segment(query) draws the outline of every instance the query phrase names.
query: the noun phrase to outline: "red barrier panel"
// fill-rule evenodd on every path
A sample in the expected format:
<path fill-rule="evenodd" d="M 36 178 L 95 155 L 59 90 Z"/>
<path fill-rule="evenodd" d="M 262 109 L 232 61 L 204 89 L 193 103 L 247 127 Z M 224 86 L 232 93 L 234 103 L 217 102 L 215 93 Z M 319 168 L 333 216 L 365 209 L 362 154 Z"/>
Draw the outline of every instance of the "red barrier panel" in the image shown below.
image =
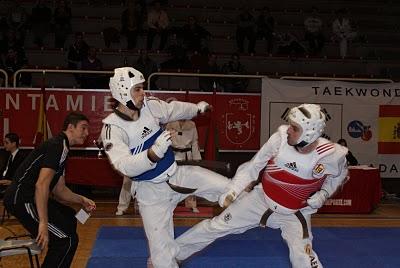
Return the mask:
<path fill-rule="evenodd" d="M 319 213 L 351 213 L 355 214 L 364 213 L 370 213 L 378 204 L 382 196 L 381 183 L 378 169 L 349 168 L 349 172 L 350 178 L 340 191 L 326 202 L 326 203 L 319 211 Z M 70 157 L 66 172 L 66 181 L 70 183 L 96 186 L 113 187 L 120 187 L 122 183 L 122 176 L 113 169 L 107 158 L 96 158 Z"/>
<path fill-rule="evenodd" d="M 202 148 L 205 143 L 205 138 L 209 125 L 210 115 L 215 120 L 219 150 L 258 150 L 260 146 L 259 142 L 260 132 L 260 95 L 256 94 L 240 95 L 236 94 L 217 93 L 216 97 L 209 93 L 195 92 L 168 92 L 158 91 L 148 93 L 164 100 L 174 99 L 196 103 L 202 100 L 214 105 L 214 111 L 206 116 L 195 118 L 199 134 L 199 143 Z M 101 120 L 111 112 L 111 96 L 108 90 L 53 89 L 46 89 L 46 114 L 51 132 L 54 135 L 61 131 L 63 120 L 67 113 L 74 111 L 82 112 L 88 116 L 91 122 L 90 135 L 84 147 L 94 147 L 93 140 L 98 138 L 102 125 Z M 0 133 L 17 132 L 21 138 L 21 146 L 32 147 L 34 138 L 37 128 L 40 100 L 40 89 L 12 89 L 2 88 L 0 92 Z"/>
<path fill-rule="evenodd" d="M 333 196 L 331 197 L 319 211 L 319 213 L 370 213 L 378 204 L 382 196 L 381 180 L 380 177 L 379 170 L 375 168 L 355 168 L 349 167 L 349 179 L 343 187 L 344 188 L 340 190 Z"/>

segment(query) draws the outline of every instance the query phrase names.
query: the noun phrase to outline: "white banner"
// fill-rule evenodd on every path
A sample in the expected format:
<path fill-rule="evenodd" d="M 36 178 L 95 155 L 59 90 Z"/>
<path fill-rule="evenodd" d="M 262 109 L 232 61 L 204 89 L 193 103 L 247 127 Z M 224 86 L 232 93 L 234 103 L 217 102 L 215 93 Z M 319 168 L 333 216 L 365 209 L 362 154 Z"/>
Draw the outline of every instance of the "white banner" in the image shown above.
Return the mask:
<path fill-rule="evenodd" d="M 264 144 L 271 134 L 282 124 L 286 124 L 286 113 L 292 107 L 304 103 L 315 103 L 321 105 L 327 117 L 327 125 L 324 135 L 334 142 L 341 138 L 346 139 L 349 148 L 361 164 L 379 166 L 382 177 L 400 177 L 400 83 L 371 84 L 334 81 L 299 81 L 272 79 L 264 78 L 262 84 L 261 115 L 261 137 L 260 144 Z"/>

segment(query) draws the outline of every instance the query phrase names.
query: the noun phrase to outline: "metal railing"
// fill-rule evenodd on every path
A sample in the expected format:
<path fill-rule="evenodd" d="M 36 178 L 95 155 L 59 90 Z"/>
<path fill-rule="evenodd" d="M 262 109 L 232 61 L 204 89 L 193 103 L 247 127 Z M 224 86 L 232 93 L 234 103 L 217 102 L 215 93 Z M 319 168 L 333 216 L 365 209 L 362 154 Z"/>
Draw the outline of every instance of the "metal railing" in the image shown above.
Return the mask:
<path fill-rule="evenodd" d="M 156 72 L 151 74 L 148 78 L 148 82 L 147 86 L 150 91 L 151 79 L 155 76 L 164 76 L 187 77 L 208 77 L 231 78 L 242 78 L 257 79 L 261 79 L 268 76 L 260 75 L 246 75 L 212 74 L 188 73 L 159 72 Z M 16 88 L 17 86 L 17 78 L 19 74 L 24 72 L 35 73 L 42 73 L 44 76 L 47 73 L 79 74 L 105 74 L 112 75 L 115 71 L 91 71 L 79 70 L 57 69 L 21 69 L 16 71 L 13 77 L 13 87 Z M 394 81 L 390 79 L 366 78 L 354 78 L 332 77 L 323 77 L 289 76 L 283 76 L 279 79 L 294 80 L 334 80 L 356 82 L 371 82 L 390 83 L 394 83 Z M 0 71 L 5 77 L 5 86 L 8 86 L 8 74 L 4 70 L 0 69 Z"/>
<path fill-rule="evenodd" d="M 16 88 L 17 86 L 17 78 L 18 74 L 25 72 L 34 73 L 42 73 L 44 77 L 47 73 L 55 73 L 74 74 L 114 74 L 114 71 L 92 71 L 78 70 L 58 69 L 21 69 L 17 71 L 16 71 L 14 75 L 13 82 L 13 87 Z"/>
<path fill-rule="evenodd" d="M 4 86 L 7 87 L 8 87 L 8 75 L 6 71 L 2 69 L 0 69 L 0 73 L 2 73 L 3 74 L 5 78 L 4 79 Z"/>
<path fill-rule="evenodd" d="M 313 77 L 299 76 L 283 76 L 279 79 L 286 80 L 304 80 L 308 81 L 319 80 L 336 80 L 340 81 L 359 82 L 367 82 L 372 83 L 370 82 L 390 83 L 394 83 L 394 81 L 390 79 L 369 78 L 351 78 L 331 77 L 317 77 L 311 76 Z"/>
<path fill-rule="evenodd" d="M 150 84 L 151 79 L 155 76 L 169 76 L 188 77 L 207 77 L 207 78 L 211 77 L 230 78 L 244 78 L 257 79 L 261 79 L 268 76 L 258 75 L 239 75 L 219 74 L 210 74 L 190 73 L 182 73 L 162 72 L 156 72 L 151 74 L 148 78 L 148 80 L 147 89 L 150 90 L 151 82 Z"/>

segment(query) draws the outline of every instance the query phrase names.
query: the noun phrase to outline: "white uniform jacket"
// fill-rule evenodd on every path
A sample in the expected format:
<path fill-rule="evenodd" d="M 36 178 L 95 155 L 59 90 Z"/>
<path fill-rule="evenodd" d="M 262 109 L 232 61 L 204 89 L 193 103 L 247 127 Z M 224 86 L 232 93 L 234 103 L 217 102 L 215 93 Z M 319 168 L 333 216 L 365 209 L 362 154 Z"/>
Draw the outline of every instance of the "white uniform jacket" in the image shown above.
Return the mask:
<path fill-rule="evenodd" d="M 264 190 L 267 202 L 274 211 L 284 214 L 289 214 L 294 212 L 307 206 L 306 200 L 315 192 L 323 189 L 331 196 L 343 182 L 347 174 L 346 158 L 347 148 L 323 138 L 317 138 L 318 145 L 312 152 L 305 154 L 298 152 L 294 146 L 290 146 L 287 142 L 287 125 L 283 125 L 270 138 L 250 161 L 245 163 L 240 166 L 233 180 L 233 189 L 236 193 L 240 193 L 250 182 L 257 179 L 261 170 L 266 168 L 262 175 L 262 186 Z"/>
<path fill-rule="evenodd" d="M 197 105 L 190 103 L 175 101 L 168 103 L 153 97 L 148 97 L 145 100 L 138 120 L 134 121 L 125 120 L 115 113 L 111 114 L 103 120 L 104 125 L 101 134 L 105 151 L 114 167 L 123 174 L 133 179 L 141 181 L 145 180 L 157 183 L 165 181 L 175 172 L 177 167 L 172 149 L 169 148 L 164 157 L 158 163 L 154 163 L 147 157 L 147 151 L 153 144 L 157 138 L 163 131 L 161 126 L 169 122 L 184 119 L 189 119 L 197 115 L 198 111 Z"/>

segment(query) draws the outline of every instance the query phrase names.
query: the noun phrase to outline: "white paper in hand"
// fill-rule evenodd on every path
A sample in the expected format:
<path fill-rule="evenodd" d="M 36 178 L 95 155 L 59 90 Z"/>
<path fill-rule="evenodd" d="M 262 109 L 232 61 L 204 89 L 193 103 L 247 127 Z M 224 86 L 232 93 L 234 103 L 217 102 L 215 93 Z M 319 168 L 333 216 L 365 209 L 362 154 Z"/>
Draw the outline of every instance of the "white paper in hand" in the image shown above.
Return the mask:
<path fill-rule="evenodd" d="M 75 218 L 76 216 L 77 220 L 82 224 L 86 224 L 85 223 L 90 216 L 90 214 L 88 214 L 85 210 L 81 209 L 76 213 Z"/>

